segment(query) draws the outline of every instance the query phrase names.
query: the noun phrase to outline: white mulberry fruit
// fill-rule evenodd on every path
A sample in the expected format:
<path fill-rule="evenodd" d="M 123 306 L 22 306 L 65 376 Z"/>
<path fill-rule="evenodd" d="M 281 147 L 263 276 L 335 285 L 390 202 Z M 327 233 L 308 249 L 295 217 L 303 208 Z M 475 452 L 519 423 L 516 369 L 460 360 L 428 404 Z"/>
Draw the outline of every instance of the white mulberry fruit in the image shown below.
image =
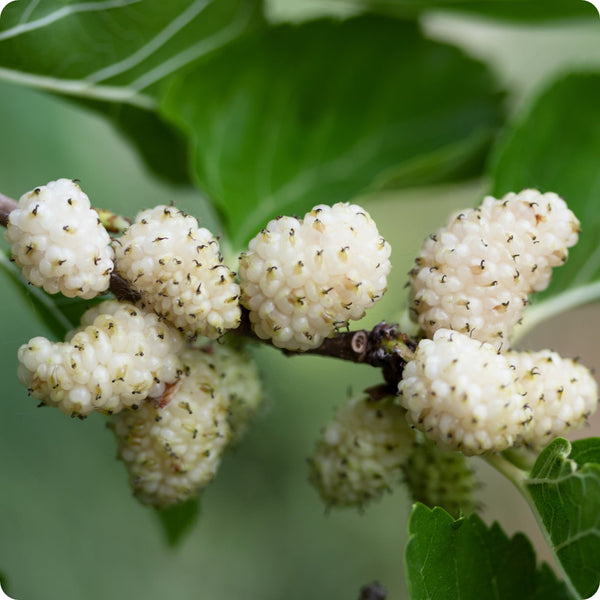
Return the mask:
<path fill-rule="evenodd" d="M 239 326 L 241 314 L 239 303 L 239 286 L 234 280 L 234 274 L 223 262 L 217 239 L 206 228 L 199 228 L 197 219 L 172 207 L 158 206 L 138 214 L 135 221 L 115 243 L 116 269 L 142 296 L 141 305 L 152 310 L 189 336 L 201 335 L 214 339 L 222 335 L 225 331 Z"/>
<path fill-rule="evenodd" d="M 411 295 L 410 304 L 411 317 L 419 324 L 426 336 L 431 337 L 436 330 L 446 328 L 465 333 L 476 339 L 493 343 L 498 348 L 507 348 L 513 327 L 518 323 L 528 302 L 528 294 L 547 288 L 553 268 L 567 260 L 568 248 L 578 241 L 579 222 L 560 197 L 552 193 L 542 194 L 535 190 L 525 190 L 519 194 L 510 193 L 500 200 L 487 196 L 479 208 L 460 211 L 450 217 L 447 224 L 425 242 L 410 274 Z"/>
<path fill-rule="evenodd" d="M 362 507 L 367 501 L 378 498 L 394 484 L 401 480 L 402 473 L 401 469 L 412 446 L 413 434 L 406 421 L 404 411 L 388 397 L 381 400 L 373 400 L 368 397 L 359 396 L 352 399 L 337 412 L 334 418 L 326 427 L 316 445 L 315 451 L 310 461 L 310 480 L 328 506 L 346 507 L 351 506 Z"/>
<path fill-rule="evenodd" d="M 164 323 L 154 313 L 147 313 L 131 304 L 114 301 L 106 301 L 90 309 L 83 315 L 80 328 L 70 333 L 64 342 L 54 343 L 42 337 L 37 337 L 20 347 L 18 354 L 19 362 L 18 377 L 32 396 L 41 400 L 42 404 L 57 406 L 64 413 L 73 416 L 84 417 L 94 410 L 109 414 L 118 412 L 124 408 L 137 406 L 147 397 L 159 396 L 164 392 L 166 384 L 173 382 L 182 370 L 178 355 L 183 347 L 183 339 L 178 332 Z"/>
<path fill-rule="evenodd" d="M 479 454 L 491 451 L 498 452 L 521 442 L 527 426 L 531 419 L 531 410 L 515 385 L 516 375 L 506 358 L 491 345 L 471 338 L 455 331 L 440 329 L 434 335 L 433 339 L 420 340 L 413 360 L 408 362 L 404 369 L 403 378 L 399 384 L 400 402 L 408 411 L 407 416 L 412 424 L 445 449 L 459 450 L 468 455 Z"/>
<path fill-rule="evenodd" d="M 413 502 L 420 502 L 431 508 L 439 505 L 456 519 L 463 516 L 476 512 L 478 504 L 475 498 L 475 494 L 478 484 L 473 472 L 468 465 L 466 457 L 462 453 L 446 451 L 430 441 L 423 441 L 415 444 L 403 467 L 404 477 Z"/>
<path fill-rule="evenodd" d="M 563 358 L 555 352 L 548 350 L 533 352 L 506 352 L 506 359 L 514 366 L 520 388 L 526 395 L 527 402 L 532 410 L 533 419 L 524 436 L 524 442 L 535 449 L 543 448 L 555 438 L 585 425 L 589 416 L 598 408 L 598 390 L 596 381 L 588 369 L 584 366 L 571 359 Z"/>
<path fill-rule="evenodd" d="M 131 485 L 137 498 L 143 503 L 162 508 L 184 501 L 194 496 L 213 479 L 218 469 L 223 451 L 230 440 L 231 432 L 228 422 L 228 401 L 219 386 L 220 380 L 214 369 L 209 366 L 206 354 L 195 350 L 188 350 L 181 355 L 186 371 L 172 389 L 168 389 L 163 398 L 145 401 L 138 411 L 125 411 L 115 416 L 109 425 L 116 437 L 118 445 L 118 456 L 125 464 L 129 473 Z"/>
<path fill-rule="evenodd" d="M 80 188 L 77 182 L 67 179 L 61 179 L 49 183 L 23 195 L 19 200 L 18 207 L 10 213 L 5 238 L 11 245 L 12 257 L 30 283 L 54 294 L 59 292 L 68 297 L 92 298 L 108 289 L 113 268 L 113 250 L 110 244 L 110 237 L 102 225 L 96 212 L 91 208 L 89 198 Z"/>
<path fill-rule="evenodd" d="M 235 347 L 231 344 L 225 343 L 211 343 L 201 349 L 205 353 L 207 363 L 214 369 L 219 379 L 219 388 L 229 401 L 228 417 L 232 432 L 232 445 L 238 443 L 246 431 L 251 420 L 256 416 L 263 404 L 264 395 L 259 372 L 249 353 L 241 347 Z"/>
<path fill-rule="evenodd" d="M 301 220 L 290 217 L 282 217 L 271 221 L 249 244 L 249 249 L 240 256 L 240 275 L 243 305 L 250 311 L 250 319 L 256 335 L 263 339 L 270 339 L 275 346 L 291 350 L 306 350 L 317 347 L 338 328 L 346 326 L 348 321 L 362 318 L 366 310 L 384 294 L 390 267 L 390 245 L 380 236 L 374 221 L 361 206 L 339 203 L 331 207 L 324 205 L 317 206 Z"/>

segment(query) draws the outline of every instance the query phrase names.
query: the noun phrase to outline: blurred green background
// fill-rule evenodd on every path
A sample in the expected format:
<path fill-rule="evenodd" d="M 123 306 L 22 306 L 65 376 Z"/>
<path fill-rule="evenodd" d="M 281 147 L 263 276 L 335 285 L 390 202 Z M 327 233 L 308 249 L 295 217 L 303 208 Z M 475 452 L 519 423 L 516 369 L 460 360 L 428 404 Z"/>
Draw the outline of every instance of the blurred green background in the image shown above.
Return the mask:
<path fill-rule="evenodd" d="M 15 379 L 17 347 L 35 335 L 48 335 L 4 274 L 0 274 L 3 317 L 0 325 L 4 408 L 0 422 L 0 571 L 7 576 L 7 593 L 20 600 L 146 600 L 173 599 L 250 600 L 355 599 L 361 586 L 376 579 L 388 589 L 390 600 L 407 598 L 403 572 L 403 555 L 410 504 L 403 488 L 360 513 L 350 511 L 328 513 L 307 481 L 306 459 L 319 431 L 349 394 L 379 381 L 375 370 L 311 356 L 287 358 L 266 347 L 255 352 L 264 376 L 268 407 L 238 449 L 227 456 L 215 482 L 204 492 L 200 522 L 177 550 L 169 549 L 155 515 L 132 499 L 123 465 L 115 460 L 115 445 L 102 417 L 96 414 L 83 422 L 70 420 L 54 409 L 38 409 Z M 210 207 L 199 194 L 168 187 L 148 174 L 131 149 L 100 118 L 69 103 L 37 92 L 1 83 L 0 88 L 0 191 L 15 198 L 33 187 L 61 177 L 79 178 L 93 205 L 133 214 L 140 209 L 169 201 L 199 217 L 208 228 L 213 222 Z M 563 23 L 545 27 L 501 25 L 434 14 L 426 20 L 426 31 L 435 37 L 460 44 L 475 56 L 488 60 L 509 92 L 512 111 L 524 106 L 538 87 L 563 70 L 575 65 L 600 67 L 600 19 L 597 24 Z M 393 248 L 393 271 L 386 298 L 365 318 L 364 326 L 399 318 L 404 306 L 406 273 L 423 238 L 442 223 L 450 210 L 475 204 L 487 188 L 484 180 L 468 184 L 372 197 L 363 200 Z M 589 366 L 600 366 L 600 354 L 595 343 L 581 347 L 589 319 L 598 319 L 595 309 L 583 308 L 533 334 L 523 343 L 532 347 L 551 346 L 569 355 L 579 354 Z M 498 519 L 510 533 L 522 528 L 540 540 L 526 507 L 505 482 L 482 466 L 484 517 L 489 522 Z M 271 2 L 271 18 L 280 19 L 321 11 L 323 3 L 297 3 Z"/>

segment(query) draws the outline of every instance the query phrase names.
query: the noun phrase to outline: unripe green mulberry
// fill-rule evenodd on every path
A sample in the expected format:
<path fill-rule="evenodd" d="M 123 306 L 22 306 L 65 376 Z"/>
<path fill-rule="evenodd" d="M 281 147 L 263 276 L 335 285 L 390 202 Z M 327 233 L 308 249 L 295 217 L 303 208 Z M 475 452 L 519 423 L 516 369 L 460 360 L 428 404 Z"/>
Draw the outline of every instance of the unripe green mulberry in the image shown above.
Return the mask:
<path fill-rule="evenodd" d="M 127 302 L 106 301 L 90 309 L 83 315 L 80 328 L 68 334 L 65 342 L 54 343 L 42 337 L 34 338 L 18 350 L 19 365 L 18 376 L 31 395 L 46 404 L 56 406 L 63 412 L 71 416 L 85 417 L 94 410 L 108 414 L 116 413 L 124 408 L 138 406 L 145 398 L 159 396 L 164 392 L 166 386 L 177 378 L 181 370 L 179 355 L 183 347 L 183 339 L 178 332 L 164 323 L 153 313 L 148 313 Z"/>
<path fill-rule="evenodd" d="M 413 360 L 407 363 L 399 387 L 401 405 L 406 408 L 409 421 L 429 438 L 448 450 L 459 450 L 469 455 L 500 451 L 522 442 L 527 427 L 532 418 L 531 409 L 515 384 L 517 377 L 508 360 L 491 345 L 474 339 L 455 331 L 440 329 L 434 335 L 433 340 L 425 339 L 420 341 Z"/>
<path fill-rule="evenodd" d="M 201 335 L 214 339 L 219 337 L 228 329 L 239 327 L 241 313 L 239 302 L 239 286 L 234 280 L 234 275 L 223 262 L 217 239 L 206 228 L 199 228 L 197 219 L 172 207 L 158 206 L 138 214 L 135 221 L 115 243 L 116 269 L 142 296 L 141 305 L 152 310 L 189 336 Z"/>
<path fill-rule="evenodd" d="M 400 480 L 402 466 L 412 446 L 413 434 L 406 421 L 404 410 L 394 404 L 392 399 L 373 400 L 368 397 L 360 396 L 352 399 L 337 412 L 334 418 L 326 427 L 317 443 L 315 451 L 310 461 L 310 479 L 327 505 L 340 507 L 353 506 L 362 507 L 366 502 L 378 498 Z"/>
<path fill-rule="evenodd" d="M 555 352 L 548 350 L 533 352 L 506 352 L 506 358 L 514 367 L 522 393 L 526 395 L 527 404 L 531 407 L 533 418 L 524 436 L 524 442 L 536 450 L 542 448 L 555 438 L 563 435 L 569 431 L 583 427 L 587 422 L 588 417 L 598 408 L 598 388 L 595 379 L 587 368 L 571 359 L 563 358 Z"/>
<path fill-rule="evenodd" d="M 456 519 L 462 516 L 466 516 L 476 511 L 478 506 L 474 496 L 477 484 L 473 471 L 469 468 L 466 457 L 460 452 L 445 451 L 432 442 L 424 441 L 415 444 L 403 468 L 406 483 L 413 501 L 422 503 L 430 507 L 441 506 Z"/>
<path fill-rule="evenodd" d="M 110 426 L 117 439 L 119 457 L 125 464 L 129 473 L 130 483 L 137 498 L 143 503 L 162 508 L 184 501 L 194 496 L 213 479 L 218 469 L 223 451 L 231 439 L 231 430 L 228 421 L 228 400 L 220 388 L 220 379 L 208 362 L 206 353 L 188 349 L 182 356 L 185 372 L 172 389 L 167 390 L 163 399 L 145 401 L 138 411 L 124 411 L 112 419 Z"/>
<path fill-rule="evenodd" d="M 390 246 L 380 235 L 374 222 L 364 209 L 356 205 L 338 203 L 331 207 L 324 205 L 317 206 L 301 220 L 290 217 L 281 217 L 270 222 L 249 244 L 249 249 L 240 256 L 240 275 L 243 305 L 250 311 L 250 318 L 254 331 L 259 338 L 272 340 L 274 345 L 290 350 L 306 350 L 317 347 L 338 328 L 346 326 L 348 321 L 362 318 L 366 310 L 384 294 L 390 267 Z"/>
<path fill-rule="evenodd" d="M 92 298 L 108 289 L 113 268 L 113 250 L 110 245 L 110 237 L 102 225 L 96 212 L 91 208 L 89 199 L 76 182 L 68 179 L 61 179 L 49 183 L 23 195 L 19 200 L 18 207 L 10 213 L 5 238 L 11 245 L 12 258 L 22 270 L 26 279 L 35 286 L 42 287 L 49 293 L 54 294 L 59 292 L 68 297 Z"/>
<path fill-rule="evenodd" d="M 446 224 L 425 242 L 410 274 L 411 296 L 411 315 L 429 338 L 439 329 L 452 329 L 466 334 L 475 339 L 492 343 L 499 349 L 507 349 L 512 330 L 522 317 L 530 293 L 545 289 L 549 283 L 553 267 L 563 264 L 568 255 L 568 249 L 578 241 L 579 222 L 560 197 L 552 193 L 542 194 L 535 190 L 525 190 L 518 194 L 511 193 L 498 200 L 492 197 L 486 197 L 480 207 L 461 211 L 450 217 Z"/>

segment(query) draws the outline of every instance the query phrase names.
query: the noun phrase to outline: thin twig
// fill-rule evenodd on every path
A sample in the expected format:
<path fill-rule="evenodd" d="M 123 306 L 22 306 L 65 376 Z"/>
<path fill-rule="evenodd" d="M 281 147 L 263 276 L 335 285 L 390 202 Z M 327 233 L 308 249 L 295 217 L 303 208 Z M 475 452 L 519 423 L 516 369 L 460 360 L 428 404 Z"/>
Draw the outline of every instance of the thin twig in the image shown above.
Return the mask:
<path fill-rule="evenodd" d="M 6 227 L 8 223 L 8 218 L 11 211 L 17 208 L 18 204 L 15 200 L 11 198 L 0 193 L 0 226 Z"/>

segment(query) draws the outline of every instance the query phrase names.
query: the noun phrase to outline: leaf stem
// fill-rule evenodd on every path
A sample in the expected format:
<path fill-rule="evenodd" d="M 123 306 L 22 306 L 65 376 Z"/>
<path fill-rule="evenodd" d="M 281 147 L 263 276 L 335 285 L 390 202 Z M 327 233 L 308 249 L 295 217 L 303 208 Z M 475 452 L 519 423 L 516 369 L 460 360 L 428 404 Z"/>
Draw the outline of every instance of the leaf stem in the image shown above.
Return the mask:
<path fill-rule="evenodd" d="M 562 293 L 550 299 L 542 301 L 533 305 L 526 310 L 521 323 L 515 328 L 513 336 L 513 342 L 521 338 L 539 324 L 568 310 L 591 302 L 600 299 L 600 280 L 589 284 L 577 287 Z"/>
<path fill-rule="evenodd" d="M 577 592 L 558 555 L 550 534 L 532 497 L 527 486 L 528 478 L 528 473 L 520 469 L 507 459 L 505 455 L 496 454 L 481 457 L 491 466 L 506 477 L 517 489 L 526 501 L 530 508 L 559 569 L 568 588 L 573 600 L 581 600 L 581 595 Z"/>
<path fill-rule="evenodd" d="M 526 487 L 527 473 L 516 466 L 503 455 L 501 454 L 493 453 L 482 457 L 487 463 L 511 481 L 516 488 L 524 495 L 528 494 Z"/>

